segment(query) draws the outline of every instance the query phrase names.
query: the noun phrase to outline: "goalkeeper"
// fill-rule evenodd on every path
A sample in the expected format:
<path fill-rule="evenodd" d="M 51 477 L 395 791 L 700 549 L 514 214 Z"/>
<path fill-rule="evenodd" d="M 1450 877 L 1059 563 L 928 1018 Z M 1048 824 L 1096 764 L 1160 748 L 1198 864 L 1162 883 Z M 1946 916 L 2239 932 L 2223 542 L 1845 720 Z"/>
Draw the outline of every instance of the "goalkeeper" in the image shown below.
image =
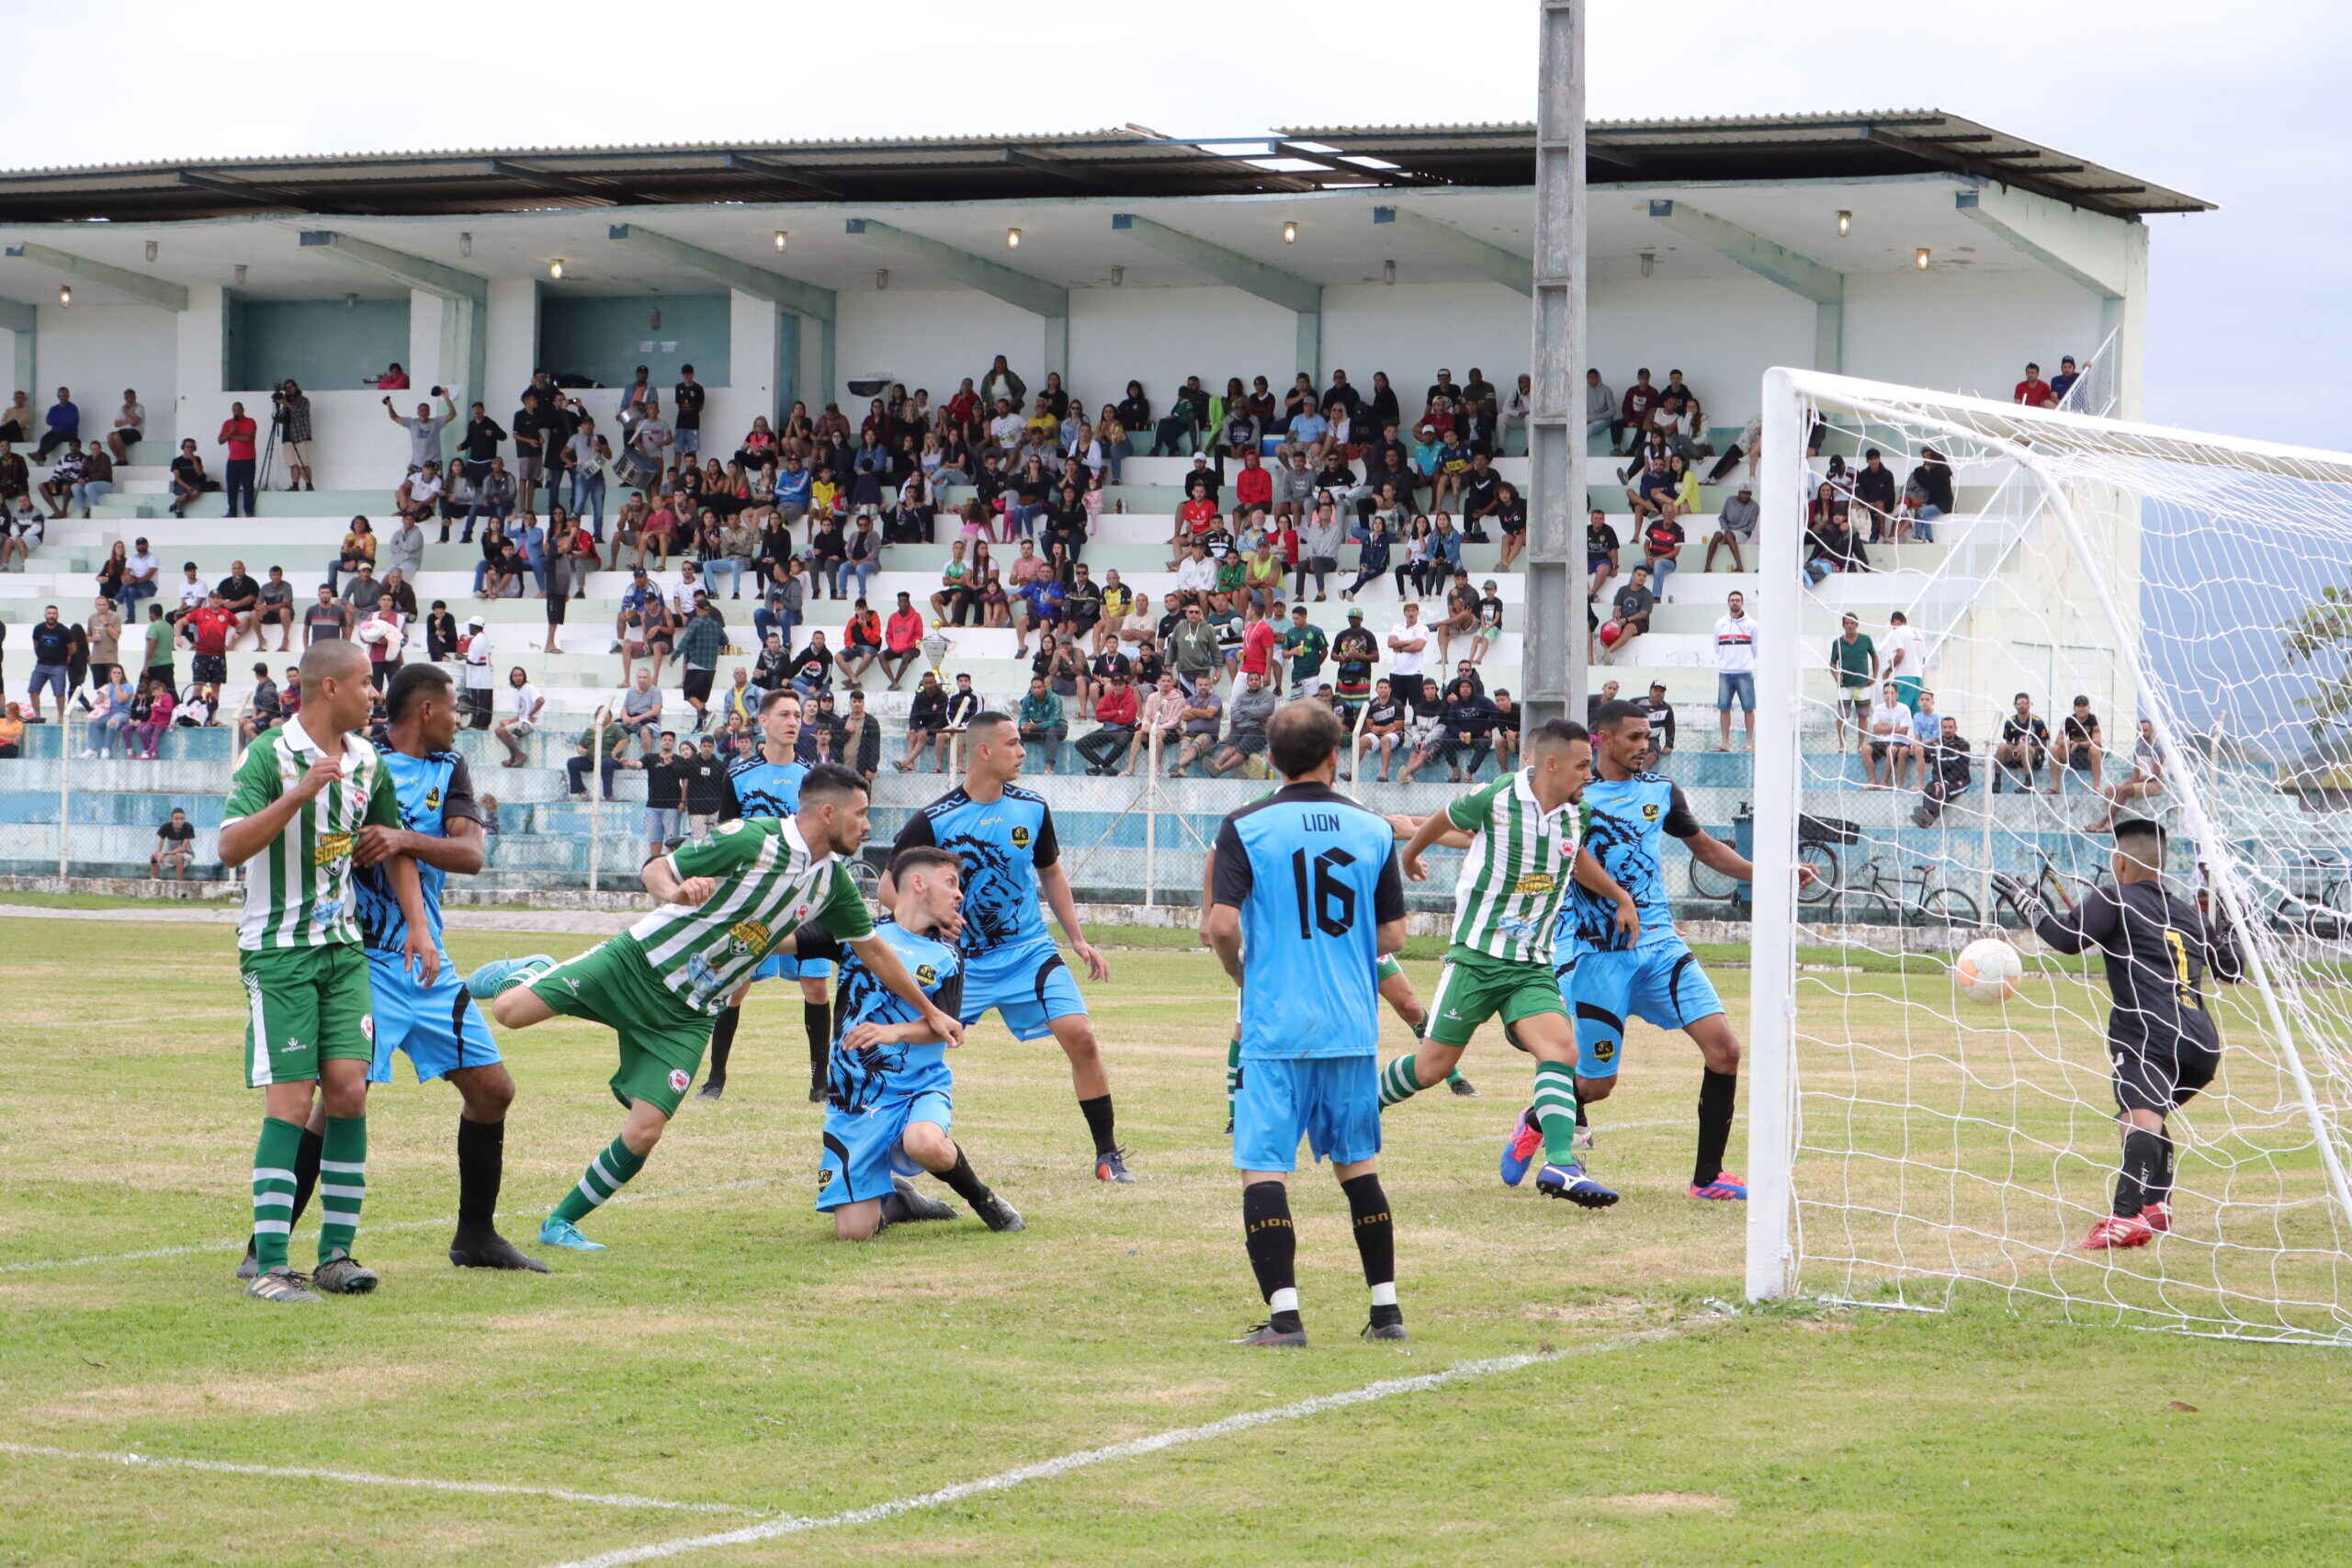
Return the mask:
<path fill-rule="evenodd" d="M 2113 883 L 2097 887 L 2070 910 L 2054 914 L 2018 879 L 2000 874 L 1994 879 L 2050 947 L 2069 955 L 2098 948 L 2104 957 L 2112 1002 L 2107 1034 L 2123 1146 L 2111 1212 L 2093 1227 L 2083 1250 L 2144 1246 L 2170 1226 L 2174 1145 L 2165 1130 L 2166 1117 L 2210 1084 L 2219 1066 L 2220 1038 L 2201 991 L 2207 969 L 2226 983 L 2241 979 L 2244 966 L 2233 935 L 2165 890 L 2161 877 L 2166 837 L 2154 821 L 2130 818 L 2114 827 Z"/>

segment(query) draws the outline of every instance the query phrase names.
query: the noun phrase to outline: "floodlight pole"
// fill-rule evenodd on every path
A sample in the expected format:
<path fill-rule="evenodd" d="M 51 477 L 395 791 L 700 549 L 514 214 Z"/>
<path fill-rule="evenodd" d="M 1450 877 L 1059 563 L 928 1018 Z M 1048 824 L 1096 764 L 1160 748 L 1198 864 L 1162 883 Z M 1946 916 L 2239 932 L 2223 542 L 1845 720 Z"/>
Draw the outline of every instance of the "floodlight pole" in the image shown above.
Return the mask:
<path fill-rule="evenodd" d="M 1560 716 L 1582 720 L 1587 682 L 1588 636 L 1579 606 L 1575 527 L 1583 507 L 1585 437 L 1577 393 L 1586 347 L 1586 117 L 1584 40 L 1585 0 L 1541 0 L 1530 421 L 1529 548 L 1524 558 L 1527 588 L 1522 697 L 1528 728 Z"/>

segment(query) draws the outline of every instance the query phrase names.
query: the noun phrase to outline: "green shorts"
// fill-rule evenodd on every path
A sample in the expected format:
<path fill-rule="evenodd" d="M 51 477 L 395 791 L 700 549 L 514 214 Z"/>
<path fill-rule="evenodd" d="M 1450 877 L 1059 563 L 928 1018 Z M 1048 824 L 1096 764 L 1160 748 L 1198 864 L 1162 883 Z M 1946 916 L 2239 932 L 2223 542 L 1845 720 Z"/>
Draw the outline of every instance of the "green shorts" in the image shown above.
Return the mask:
<path fill-rule="evenodd" d="M 1442 1045 L 1464 1046 L 1487 1018 L 1499 1016 L 1507 1027 L 1541 1013 L 1567 1016 L 1553 970 L 1544 964 L 1502 960 L 1456 947 L 1449 951 L 1430 1009 L 1425 1038 Z"/>
<path fill-rule="evenodd" d="M 240 971 L 248 999 L 249 1014 L 245 1041 L 247 1087 L 318 1080 L 322 1060 L 343 1059 L 372 1062 L 375 1053 L 372 995 L 365 951 L 355 943 L 240 952 Z"/>
<path fill-rule="evenodd" d="M 558 1013 L 605 1024 L 618 1034 L 619 1066 L 609 1081 L 616 1099 L 626 1107 L 645 1100 L 673 1116 L 698 1074 L 716 1018 L 695 1010 L 658 980 L 635 938 L 624 932 L 583 953 L 555 965 L 530 986 L 531 991 Z"/>

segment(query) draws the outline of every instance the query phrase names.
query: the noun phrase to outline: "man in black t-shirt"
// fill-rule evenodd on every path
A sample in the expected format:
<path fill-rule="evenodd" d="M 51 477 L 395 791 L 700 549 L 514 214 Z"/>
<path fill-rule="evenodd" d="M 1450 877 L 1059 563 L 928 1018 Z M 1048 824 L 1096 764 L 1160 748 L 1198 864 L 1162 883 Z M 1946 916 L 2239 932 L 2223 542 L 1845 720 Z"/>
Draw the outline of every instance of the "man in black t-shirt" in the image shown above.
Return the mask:
<path fill-rule="evenodd" d="M 684 801 L 689 836 L 698 839 L 707 835 L 723 805 L 726 768 L 718 757 L 715 741 L 706 740 L 699 747 L 690 740 L 681 753 L 680 768 L 684 781 Z"/>
<path fill-rule="evenodd" d="M 707 389 L 696 380 L 693 365 L 681 367 L 681 380 L 673 387 L 673 451 L 682 463 L 698 454 L 700 449 L 700 423 Z"/>
<path fill-rule="evenodd" d="M 535 492 L 545 473 L 544 456 L 547 420 L 538 392 L 527 389 L 510 424 L 516 451 L 515 477 L 517 489 L 516 509 L 525 513 L 536 513 Z"/>
<path fill-rule="evenodd" d="M 2035 772 L 2051 749 L 2051 736 L 2046 723 L 2032 712 L 2030 694 L 2019 691 L 2013 699 L 2013 713 L 2002 724 L 1994 754 L 1993 794 L 2002 793 L 2002 782 L 2015 771 L 2024 773 L 2026 794 L 2033 791 Z M 2054 772 L 2050 793 L 2057 794 L 2059 782 Z"/>
<path fill-rule="evenodd" d="M 195 830 L 182 808 L 173 808 L 166 822 L 159 826 L 155 849 L 151 856 L 151 878 L 161 880 L 165 865 L 172 868 L 175 880 L 185 880 L 186 870 L 192 857 Z"/>
<path fill-rule="evenodd" d="M 1615 597 L 1610 620 L 1600 626 L 1599 638 L 1602 648 L 1612 650 L 1621 649 L 1635 637 L 1647 630 L 1651 614 L 1657 603 L 1656 595 L 1649 589 L 1647 569 L 1636 566 L 1625 587 L 1619 590 Z"/>
<path fill-rule="evenodd" d="M 1378 679 L 1369 700 L 1363 728 L 1357 734 L 1351 779 L 1362 783 L 1366 753 L 1376 750 L 1382 768 L 1381 782 L 1387 784 L 1396 752 L 1403 748 L 1408 714 L 1405 703 L 1395 695 L 1389 679 Z"/>
<path fill-rule="evenodd" d="M 2099 722 L 2086 695 L 2076 695 L 2070 713 L 2061 723 L 2056 755 L 2062 770 L 2053 774 L 2052 793 L 2056 794 L 2067 769 L 2084 775 L 2084 781 L 2095 794 L 2102 784 L 2104 749 Z"/>
<path fill-rule="evenodd" d="M 1360 609 L 1350 609 L 1347 617 L 1348 624 L 1332 641 L 1331 654 L 1336 665 L 1337 695 L 1343 718 L 1351 725 L 1356 712 L 1371 693 L 1373 671 L 1381 655 L 1377 637 L 1362 625 L 1363 614 Z"/>
<path fill-rule="evenodd" d="M 650 858 L 665 853 L 670 846 L 683 840 L 687 773 L 685 762 L 676 749 L 675 732 L 662 731 L 657 750 L 644 760 L 641 765 L 647 780 L 645 835 Z"/>
<path fill-rule="evenodd" d="M 2054 951 L 2071 954 L 2100 950 L 2113 1004 L 2106 1032 L 2123 1152 L 2109 1215 L 2100 1220 L 2082 1245 L 2086 1251 L 2143 1246 L 2172 1226 L 2173 1143 L 2165 1128 L 2168 1115 L 2209 1085 L 2218 1071 L 2221 1042 L 2201 990 L 2204 973 L 2233 984 L 2245 972 L 2233 932 L 2210 924 L 2191 905 L 2167 892 L 2162 879 L 2165 836 L 2153 820 L 2132 819 L 2117 823 L 2111 868 L 2116 881 L 2095 889 L 2072 909 L 2055 913 L 2041 902 L 2035 889 L 2005 874 L 1994 876 L 1995 886 Z"/>

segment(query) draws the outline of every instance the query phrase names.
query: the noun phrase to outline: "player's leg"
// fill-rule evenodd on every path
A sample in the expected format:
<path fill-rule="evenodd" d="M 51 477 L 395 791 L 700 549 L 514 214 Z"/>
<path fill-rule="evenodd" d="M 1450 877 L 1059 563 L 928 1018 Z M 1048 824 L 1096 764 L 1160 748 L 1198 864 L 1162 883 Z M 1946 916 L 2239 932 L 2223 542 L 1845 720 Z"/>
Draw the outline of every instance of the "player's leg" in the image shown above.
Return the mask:
<path fill-rule="evenodd" d="M 461 1112 L 457 1139 L 459 1187 L 457 1228 L 447 1251 L 454 1266 L 548 1272 L 548 1265 L 522 1252 L 495 1230 L 495 1213 L 503 1184 L 504 1122 L 514 1095 L 514 1080 L 503 1063 L 494 1058 L 481 1065 L 452 1068 L 444 1075 L 461 1096 Z M 473 1024 L 486 1040 L 488 1032 L 472 1014 Z"/>
<path fill-rule="evenodd" d="M 1409 978 L 1393 954 L 1381 957 L 1376 971 L 1379 992 L 1384 1000 L 1413 1033 L 1417 1041 L 1425 1038 L 1428 1012 L 1419 1002 Z M 1456 1097 L 1476 1097 L 1476 1088 L 1456 1068 L 1446 1071 L 1442 1079 Z"/>
<path fill-rule="evenodd" d="M 1295 1064 L 1310 1088 L 1306 1136 L 1317 1157 L 1329 1159 L 1351 1210 L 1351 1226 L 1370 1298 L 1369 1320 L 1361 1334 L 1368 1339 L 1403 1340 L 1408 1337 L 1396 1295 L 1394 1220 L 1375 1168 L 1382 1139 L 1376 1058 L 1366 1055 L 1318 1059 Z"/>
<path fill-rule="evenodd" d="M 1027 1043 L 1050 1033 L 1069 1059 L 1073 1088 L 1094 1145 L 1097 1179 L 1123 1183 L 1134 1180 L 1116 1138 L 1113 1101 L 1098 1039 L 1079 987 L 1059 954 L 1047 944 L 1033 952 L 1024 949 L 1001 961 L 967 971 L 961 1020 L 968 1025 L 994 1008 L 1015 1038 Z"/>
<path fill-rule="evenodd" d="M 367 1077 L 369 1058 L 331 1057 L 321 1062 L 321 1103 L 324 1114 L 318 1192 L 321 1222 L 313 1281 L 317 1287 L 335 1293 L 368 1293 L 379 1282 L 375 1272 L 358 1264 L 350 1255 L 364 1206 L 368 1156 Z"/>
<path fill-rule="evenodd" d="M 247 1296 L 285 1304 L 312 1303 L 322 1299 L 309 1289 L 309 1280 L 289 1267 L 288 1251 L 295 1199 L 295 1164 L 318 1084 L 318 995 L 293 953 L 272 952 L 240 953 L 240 964 L 249 1009 L 246 1046 L 248 1085 L 265 1090 L 265 1113 L 251 1170 L 252 1233 L 257 1265 Z"/>
<path fill-rule="evenodd" d="M 1567 1014 L 1561 1005 L 1555 979 L 1545 971 L 1540 996 L 1531 982 L 1506 998 L 1502 1010 L 1518 1041 L 1536 1058 L 1534 1092 L 1530 1115 L 1540 1138 L 1544 1163 L 1537 1174 L 1537 1189 L 1544 1196 L 1565 1199 L 1587 1208 L 1607 1207 L 1618 1201 L 1619 1194 L 1589 1178 L 1578 1162 L 1576 1147 L 1577 1043 Z"/>
<path fill-rule="evenodd" d="M 1723 1011 L 1717 1010 L 1687 1025 L 1685 1032 L 1699 1047 L 1702 1057 L 1702 1077 L 1697 1110 L 1697 1133 L 1692 1178 L 1687 1194 L 1692 1198 L 1718 1201 L 1743 1201 L 1747 1196 L 1744 1179 L 1724 1170 L 1724 1161 L 1734 1120 L 1741 1052 L 1740 1043 Z M 1713 999 L 1712 985 L 1707 986 L 1709 999 Z"/>
<path fill-rule="evenodd" d="M 725 1090 L 728 1067 L 743 1006 L 754 980 L 772 977 L 782 973 L 781 965 L 788 961 L 778 955 L 766 959 L 753 973 L 752 980 L 747 980 L 733 992 L 727 1007 L 716 1018 L 707 1055 L 705 1081 L 696 1097 L 700 1100 L 720 1100 Z"/>
<path fill-rule="evenodd" d="M 950 1134 L 951 1123 L 946 1112 L 947 1097 L 942 1093 L 921 1096 L 910 1115 L 900 1145 L 909 1159 L 949 1186 L 993 1232 L 1015 1232 L 1024 1228 L 1020 1213 L 977 1177 L 964 1150 Z"/>
<path fill-rule="evenodd" d="M 1245 1064 L 1236 1101 L 1232 1159 L 1241 1179 L 1245 1248 L 1268 1318 L 1234 1343 L 1256 1348 L 1297 1348 L 1306 1344 L 1295 1277 L 1295 1234 L 1288 1201 L 1286 1179 L 1295 1166 L 1297 1145 L 1305 1131 L 1298 1090 L 1298 1070 L 1309 1063 L 1269 1058 Z"/>
<path fill-rule="evenodd" d="M 828 987 L 833 967 L 830 961 L 809 960 L 799 964 L 799 983 L 809 1072 L 808 1101 L 821 1104 L 826 1097 L 832 1032 L 832 1016 Z"/>
<path fill-rule="evenodd" d="M 577 1224 L 618 1193 L 642 1168 L 665 1131 L 671 1111 L 652 1099 L 631 1099 L 621 1133 L 588 1164 L 580 1181 L 555 1204 L 541 1224 L 539 1242 L 582 1251 L 601 1250 L 605 1244 L 590 1241 L 578 1231 Z M 660 1071 L 648 1053 L 633 1053 L 625 1039 L 623 1045 L 623 1067 L 614 1079 L 617 1094 L 623 1077 L 634 1077 Z"/>
<path fill-rule="evenodd" d="M 1495 1011 L 1491 982 L 1485 966 L 1473 960 L 1449 959 L 1441 969 L 1440 978 L 1419 1033 L 1420 1039 L 1414 1052 L 1392 1059 L 1380 1072 L 1378 1094 L 1383 1110 L 1391 1107 L 1447 1078 L 1479 1026 Z"/>

